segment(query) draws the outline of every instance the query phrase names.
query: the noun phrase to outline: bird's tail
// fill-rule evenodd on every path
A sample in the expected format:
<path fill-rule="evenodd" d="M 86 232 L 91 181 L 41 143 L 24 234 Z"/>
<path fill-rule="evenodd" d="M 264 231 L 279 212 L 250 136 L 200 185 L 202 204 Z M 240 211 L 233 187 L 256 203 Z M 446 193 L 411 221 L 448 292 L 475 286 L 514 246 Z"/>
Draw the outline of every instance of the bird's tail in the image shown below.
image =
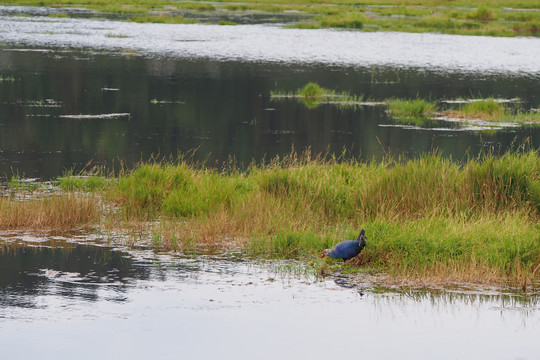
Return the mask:
<path fill-rule="evenodd" d="M 357 239 L 357 241 L 359 241 L 365 238 L 365 230 L 363 229 L 361 229 L 360 233 Z"/>

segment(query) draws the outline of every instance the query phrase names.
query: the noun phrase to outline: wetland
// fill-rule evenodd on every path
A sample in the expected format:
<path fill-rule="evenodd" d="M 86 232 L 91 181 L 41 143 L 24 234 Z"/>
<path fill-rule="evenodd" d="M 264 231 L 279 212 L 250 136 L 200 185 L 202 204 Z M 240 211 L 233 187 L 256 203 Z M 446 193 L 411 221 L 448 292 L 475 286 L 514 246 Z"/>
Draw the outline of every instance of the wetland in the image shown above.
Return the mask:
<path fill-rule="evenodd" d="M 465 351 L 473 357 L 533 359 L 538 354 L 540 241 L 539 214 L 540 83 L 539 40 L 533 36 L 512 38 L 320 29 L 295 29 L 264 21 L 234 26 L 191 24 L 140 23 L 83 16 L 49 16 L 59 8 L 24 8 L 32 16 L 19 16 L 21 11 L 8 6 L 0 8 L 0 173 L 2 177 L 0 227 L 2 355 L 51 358 L 81 350 L 81 338 L 99 342 L 119 356 L 166 356 L 175 351 L 198 359 L 216 355 L 248 358 L 266 348 L 263 357 L 325 357 L 357 351 L 357 347 L 325 348 L 320 341 L 357 343 L 363 336 L 366 343 L 382 345 L 361 349 L 367 356 L 389 358 L 406 353 L 409 358 L 458 357 Z M 319 259 L 321 250 L 354 236 L 362 226 L 369 237 L 358 267 Z M 396 99 L 423 116 L 412 118 L 391 105 Z M 469 115 L 480 108 L 489 112 L 491 119 Z M 215 339 L 215 348 L 202 344 L 202 337 Z M 457 345 L 440 355 L 450 337 Z"/>

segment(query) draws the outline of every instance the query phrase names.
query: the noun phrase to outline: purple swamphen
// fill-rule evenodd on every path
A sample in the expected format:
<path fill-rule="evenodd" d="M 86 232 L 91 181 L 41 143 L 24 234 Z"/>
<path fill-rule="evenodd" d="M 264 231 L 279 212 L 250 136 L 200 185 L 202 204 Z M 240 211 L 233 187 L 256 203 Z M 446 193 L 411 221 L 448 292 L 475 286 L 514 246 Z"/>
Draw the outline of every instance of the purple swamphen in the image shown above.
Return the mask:
<path fill-rule="evenodd" d="M 333 258 L 342 259 L 344 260 L 344 262 L 359 255 L 360 253 L 366 245 L 366 240 L 365 231 L 363 228 L 356 240 L 349 240 L 343 241 L 339 243 L 332 249 L 325 249 L 322 254 L 321 258 L 328 256 Z M 359 261 L 358 259 L 355 265 L 358 265 Z"/>

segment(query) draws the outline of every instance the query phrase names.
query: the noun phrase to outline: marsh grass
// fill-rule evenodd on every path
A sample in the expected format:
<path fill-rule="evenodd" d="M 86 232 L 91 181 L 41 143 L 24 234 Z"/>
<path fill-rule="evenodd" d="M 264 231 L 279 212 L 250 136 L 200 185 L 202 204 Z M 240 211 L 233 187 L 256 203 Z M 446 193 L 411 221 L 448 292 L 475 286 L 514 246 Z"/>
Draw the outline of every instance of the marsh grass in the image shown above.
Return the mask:
<path fill-rule="evenodd" d="M 467 161 L 455 162 L 436 153 L 426 154 L 415 160 L 388 158 L 380 162 L 345 161 L 335 156 L 315 155 L 308 151 L 275 158 L 265 164 L 253 164 L 243 172 L 230 165 L 226 171 L 218 171 L 182 158 L 174 161 L 153 161 L 141 163 L 131 170 L 124 170 L 115 176 L 96 173 L 82 177 L 68 173 L 57 182 L 70 193 L 60 196 L 50 196 L 23 201 L 6 198 L 0 200 L 0 229 L 69 229 L 99 224 L 105 228 L 132 233 L 134 244 L 146 238 L 157 249 L 193 249 L 204 245 L 240 248 L 255 256 L 301 259 L 313 259 L 314 268 L 330 272 L 334 267 L 353 272 L 358 268 L 350 264 L 330 263 L 319 260 L 320 252 L 343 240 L 356 238 L 358 228 L 365 227 L 369 243 L 360 256 L 361 271 L 383 271 L 398 279 L 418 281 L 502 283 L 507 281 L 522 286 L 540 281 L 540 163 L 538 151 L 520 149 L 500 155 L 489 153 Z M 98 195 L 85 195 L 80 191 L 99 191 Z"/>
<path fill-rule="evenodd" d="M 263 166 L 252 166 L 248 171 L 223 173 L 187 164 L 143 164 L 118 179 L 117 185 L 111 185 L 107 197 L 124 209 L 126 216 L 145 219 L 165 217 L 169 223 L 156 232 L 155 241 L 159 246 L 177 248 L 219 243 L 225 246 L 244 246 L 248 252 L 274 257 L 301 258 L 318 256 L 322 250 L 342 240 L 356 238 L 357 227 L 364 226 L 369 235 L 368 245 L 360 258 L 362 265 L 385 270 L 406 278 L 443 278 L 454 281 L 460 280 L 494 282 L 503 278 L 522 283 L 538 280 L 540 260 L 540 235 L 538 224 L 540 216 L 540 162 L 536 151 L 488 155 L 459 164 L 433 153 L 416 160 L 388 159 L 381 163 L 338 162 L 335 158 L 324 159 L 307 153 L 300 156 L 293 154 Z"/>
<path fill-rule="evenodd" d="M 124 170 L 114 177 L 96 174 L 99 193 L 110 212 L 99 206 L 95 197 L 81 194 L 77 189 L 91 189 L 88 178 L 65 176 L 63 187 L 73 191 L 64 196 L 24 201 L 4 199 L 0 202 L 1 228 L 45 228 L 83 226 L 101 221 L 109 228 L 133 233 L 134 244 L 144 237 L 157 249 L 192 249 L 202 246 L 240 247 L 255 256 L 302 259 L 313 259 L 315 268 L 330 270 L 336 267 L 353 272 L 359 269 L 350 264 L 324 262 L 319 260 L 320 252 L 343 240 L 356 238 L 358 228 L 365 227 L 369 243 L 360 256 L 361 271 L 385 271 L 397 279 L 430 279 L 440 282 L 462 281 L 496 283 L 508 281 L 521 286 L 540 281 L 540 164 L 538 151 L 520 149 L 500 155 L 490 153 L 458 163 L 433 152 L 412 160 L 388 158 L 380 162 L 345 161 L 332 155 L 315 155 L 308 151 L 275 158 L 264 164 L 253 164 L 243 172 L 230 165 L 226 171 L 218 171 L 182 158 L 174 161 L 153 161 L 141 163 L 131 170 Z"/>

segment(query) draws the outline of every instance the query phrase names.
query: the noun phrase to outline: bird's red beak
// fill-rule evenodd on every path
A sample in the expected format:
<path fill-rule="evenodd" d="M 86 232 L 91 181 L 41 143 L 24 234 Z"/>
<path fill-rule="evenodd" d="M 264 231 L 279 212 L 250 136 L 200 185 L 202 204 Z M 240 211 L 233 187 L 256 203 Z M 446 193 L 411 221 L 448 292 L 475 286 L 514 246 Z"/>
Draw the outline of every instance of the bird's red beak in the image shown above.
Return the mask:
<path fill-rule="evenodd" d="M 322 254 L 320 258 L 324 258 L 325 256 L 325 254 L 327 250 L 323 250 Z"/>

